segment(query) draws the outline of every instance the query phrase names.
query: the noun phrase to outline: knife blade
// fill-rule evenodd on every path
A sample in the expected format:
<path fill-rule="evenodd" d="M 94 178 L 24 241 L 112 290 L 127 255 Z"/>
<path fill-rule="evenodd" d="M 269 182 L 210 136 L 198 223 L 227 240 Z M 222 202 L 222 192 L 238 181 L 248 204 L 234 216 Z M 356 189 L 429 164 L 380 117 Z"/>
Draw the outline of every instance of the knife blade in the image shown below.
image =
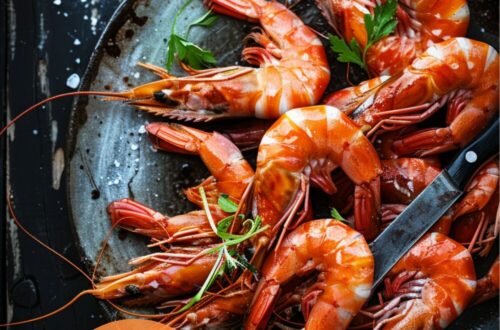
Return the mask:
<path fill-rule="evenodd" d="M 379 284 L 390 270 L 411 248 L 461 196 L 466 185 L 477 169 L 486 161 L 498 153 L 499 139 L 499 122 L 498 117 L 493 124 L 477 139 L 462 150 L 448 168 L 444 169 L 429 185 L 370 245 L 375 261 L 375 268 L 373 290 Z"/>

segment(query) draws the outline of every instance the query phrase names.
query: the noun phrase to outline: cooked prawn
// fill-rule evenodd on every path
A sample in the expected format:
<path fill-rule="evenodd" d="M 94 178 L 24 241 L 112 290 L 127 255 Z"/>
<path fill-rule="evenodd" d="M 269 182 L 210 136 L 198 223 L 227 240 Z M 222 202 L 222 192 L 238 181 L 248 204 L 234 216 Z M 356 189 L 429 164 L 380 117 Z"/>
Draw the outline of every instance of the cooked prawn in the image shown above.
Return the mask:
<path fill-rule="evenodd" d="M 366 61 L 370 72 L 375 76 L 396 74 L 412 63 L 414 59 L 432 45 L 446 40 L 453 37 L 462 37 L 466 34 L 470 17 L 468 5 L 466 0 L 439 1 L 435 0 L 399 0 L 396 14 L 398 25 L 393 33 L 374 44 L 367 52 Z M 367 35 L 364 18 L 365 14 L 373 14 L 373 10 L 380 1 L 374 0 L 316 0 L 317 5 L 331 26 L 349 43 L 354 38 L 363 49 L 367 43 Z"/>
<path fill-rule="evenodd" d="M 466 194 L 460 201 L 452 206 L 434 227 L 433 230 L 448 235 L 452 234 L 454 239 L 468 246 L 470 252 L 479 252 L 480 255 L 486 255 L 490 250 L 493 244 L 494 240 L 498 235 L 500 220 L 498 216 L 498 199 L 499 167 L 498 160 L 494 159 L 484 164 L 475 175 L 465 189 Z"/>
<path fill-rule="evenodd" d="M 128 91 L 112 94 L 111 97 L 127 100 L 140 109 L 171 118 L 202 121 L 223 117 L 244 117 L 275 118 L 292 108 L 317 104 L 329 82 L 330 73 L 325 51 L 321 42 L 314 32 L 301 21 L 293 12 L 277 1 L 255 0 L 212 0 L 207 2 L 208 6 L 216 12 L 237 18 L 259 23 L 263 29 L 248 35 L 247 40 L 252 40 L 263 47 L 248 47 L 244 49 L 242 56 L 248 63 L 259 66 L 259 68 L 236 66 L 203 70 L 199 71 L 189 69 L 190 77 L 175 77 L 161 68 L 150 65 L 142 65 L 160 76 L 160 80 L 134 88 Z"/>
<path fill-rule="evenodd" d="M 225 137 L 216 132 L 209 133 L 182 125 L 165 123 L 151 123 L 146 128 L 155 149 L 173 152 L 199 155 L 212 175 L 196 187 L 187 189 L 185 192 L 188 199 L 202 209 L 203 203 L 198 188 L 203 186 L 213 218 L 216 222 L 229 215 L 218 207 L 218 199 L 221 194 L 225 194 L 238 205 L 253 179 L 254 171 L 236 146 Z M 166 244 L 183 241 L 192 243 L 196 240 L 202 243 L 209 239 L 214 238 L 215 234 L 211 228 L 204 211 L 199 210 L 172 217 L 168 217 L 138 202 L 127 199 L 112 202 L 108 208 L 112 223 L 133 232 L 148 236 Z"/>
<path fill-rule="evenodd" d="M 329 194 L 335 193 L 336 188 L 330 174 L 335 168 L 340 167 L 355 184 L 355 221 L 356 229 L 363 233 L 368 239 L 372 239 L 378 232 L 380 205 L 380 180 L 381 168 L 380 161 L 372 145 L 357 125 L 341 112 L 335 108 L 327 106 L 315 106 L 290 110 L 277 120 L 264 136 L 259 147 L 254 184 L 254 213 L 261 216 L 263 223 L 273 228 L 263 233 L 257 246 L 268 246 L 281 230 L 282 235 L 290 228 L 299 208 L 304 204 L 306 213 L 309 208 L 309 187 L 311 183 Z M 304 219 L 299 218 L 295 220 L 296 225 Z"/>
<path fill-rule="evenodd" d="M 326 103 L 337 107 L 348 114 L 360 125 L 368 125 L 371 129 L 368 136 L 385 131 L 396 130 L 427 119 L 448 102 L 447 127 L 421 130 L 404 136 L 393 143 L 393 149 L 398 155 L 415 154 L 421 156 L 436 154 L 464 146 L 486 127 L 490 121 L 498 115 L 498 62 L 498 53 L 494 48 L 484 43 L 464 38 L 453 38 L 444 42 L 432 46 L 419 56 L 402 72 L 392 77 L 382 76 L 353 87 L 337 92 L 327 98 Z"/>
<path fill-rule="evenodd" d="M 476 278 L 473 261 L 471 255 L 462 245 L 439 233 L 431 233 L 423 237 L 392 269 L 386 278 L 384 295 L 385 299 L 390 299 L 381 305 L 368 308 L 360 313 L 364 316 L 371 318 L 375 325 L 375 329 L 442 329 L 446 327 L 462 313 L 473 297 L 476 287 Z"/>
<path fill-rule="evenodd" d="M 305 329 L 345 329 L 351 320 L 358 312 L 369 296 L 373 280 L 374 262 L 373 257 L 365 240 L 362 235 L 339 221 L 328 219 L 310 221 L 298 227 L 286 237 L 278 249 L 272 252 L 267 259 L 262 270 L 262 278 L 256 291 L 245 326 L 246 329 L 264 329 L 271 315 L 272 309 L 278 298 L 282 286 L 296 276 L 302 276 L 310 273 L 315 270 L 320 272 L 321 281 L 315 284 L 315 299 L 306 318 Z"/>
<path fill-rule="evenodd" d="M 193 246 L 202 244 L 206 247 L 216 242 L 217 238 L 204 211 L 195 211 L 169 218 L 137 202 L 126 199 L 111 203 L 108 208 L 113 225 L 118 225 L 133 232 L 152 237 L 155 243 L 150 246 L 161 246 L 165 251 L 137 258 L 130 262 L 134 265 L 141 265 L 136 269 L 126 273 L 106 277 L 99 282 L 92 294 L 102 299 L 115 299 L 131 295 L 141 297 L 132 299 L 135 305 L 163 301 L 174 296 L 188 293 L 202 285 L 212 268 L 216 258 L 212 256 L 204 256 L 200 258 L 192 258 L 201 250 Z M 226 138 L 217 132 L 210 133 L 178 124 L 154 123 L 146 127 L 155 148 L 167 151 L 201 155 L 200 156 L 213 176 L 204 181 L 200 186 L 204 188 L 210 212 L 215 222 L 229 215 L 218 206 L 218 196 L 225 194 L 236 203 L 240 203 L 253 178 L 253 170 L 243 157 L 239 149 Z M 187 198 L 199 206 L 204 207 L 198 188 L 191 188 L 186 191 Z M 170 246 L 174 243 L 183 243 L 183 247 Z M 163 245 L 170 245 L 165 249 Z"/>

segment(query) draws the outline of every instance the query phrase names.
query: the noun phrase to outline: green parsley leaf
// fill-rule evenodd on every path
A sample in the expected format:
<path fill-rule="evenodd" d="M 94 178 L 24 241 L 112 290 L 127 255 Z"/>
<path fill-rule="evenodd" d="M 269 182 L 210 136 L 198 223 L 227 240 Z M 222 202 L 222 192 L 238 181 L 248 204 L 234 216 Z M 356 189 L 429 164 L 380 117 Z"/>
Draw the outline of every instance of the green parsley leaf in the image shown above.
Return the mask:
<path fill-rule="evenodd" d="M 228 195 L 226 194 L 222 194 L 219 196 L 218 203 L 219 206 L 224 212 L 229 213 L 233 213 L 237 212 L 238 208 L 238 204 L 235 203 L 231 200 L 230 200 Z"/>
<path fill-rule="evenodd" d="M 188 65 L 195 69 L 201 69 L 212 66 L 216 64 L 216 60 L 212 52 L 204 49 L 187 40 L 187 36 L 192 26 L 200 26 L 209 27 L 216 23 L 217 16 L 213 15 L 209 15 L 209 12 L 189 25 L 186 34 L 185 38 L 175 33 L 175 27 L 178 18 L 192 1 L 193 0 L 188 0 L 179 10 L 174 17 L 173 23 L 172 25 L 170 38 L 168 42 L 168 45 L 166 61 L 166 68 L 170 70 L 173 64 L 176 53 L 178 58 L 178 59 Z"/>
<path fill-rule="evenodd" d="M 365 47 L 365 51 L 374 44 L 378 41 L 391 33 L 396 28 L 397 22 L 395 16 L 397 9 L 397 4 L 396 0 L 388 0 L 385 4 L 381 5 L 377 5 L 374 10 L 374 16 L 367 14 L 364 16 L 365 28 L 366 26 L 368 40 L 367 47 Z"/>
<path fill-rule="evenodd" d="M 395 16 L 397 9 L 397 0 L 389 0 L 381 5 L 375 7 L 373 15 L 367 14 L 364 17 L 365 28 L 367 33 L 367 44 L 363 50 L 355 39 L 353 39 L 347 45 L 346 41 L 336 36 L 329 34 L 329 40 L 333 51 L 338 54 L 338 61 L 344 63 L 352 63 L 357 65 L 366 70 L 366 56 L 368 49 L 381 39 L 393 32 L 398 22 Z"/>
<path fill-rule="evenodd" d="M 248 261 L 244 255 L 241 255 L 237 254 L 236 257 L 237 260 L 247 269 L 254 274 L 258 274 L 258 272 L 256 268 L 251 264 Z"/>
<path fill-rule="evenodd" d="M 211 12 L 213 11 L 209 11 L 204 14 L 204 15 L 193 22 L 189 24 L 188 31 L 191 27 L 196 26 L 201 26 L 207 28 L 209 28 L 213 26 L 217 22 L 219 17 Z"/>
<path fill-rule="evenodd" d="M 339 54 L 337 58 L 338 61 L 344 63 L 352 63 L 356 64 L 364 69 L 365 69 L 365 65 L 362 58 L 362 54 L 361 49 L 358 42 L 354 39 L 352 39 L 349 45 L 342 39 L 329 33 L 329 38 L 331 45 L 333 51 Z"/>

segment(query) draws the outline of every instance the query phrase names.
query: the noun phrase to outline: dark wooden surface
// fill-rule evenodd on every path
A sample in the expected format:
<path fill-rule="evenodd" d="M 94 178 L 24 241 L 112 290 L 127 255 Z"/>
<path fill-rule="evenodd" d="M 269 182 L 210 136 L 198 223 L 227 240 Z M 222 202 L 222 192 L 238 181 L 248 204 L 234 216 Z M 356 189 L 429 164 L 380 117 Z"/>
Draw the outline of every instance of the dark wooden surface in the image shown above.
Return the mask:
<path fill-rule="evenodd" d="M 53 95 L 73 90 L 66 85 L 67 78 L 74 73 L 82 76 L 100 33 L 118 4 L 120 0 L 1 0 L 2 15 L 9 20 L 1 19 L 2 62 L 0 68 L 4 69 L 7 60 L 7 90 L 0 88 L 7 96 L 7 116 L 11 118 L 24 109 L 49 95 Z M 73 236 L 67 213 L 65 173 L 62 173 L 59 189 L 55 189 L 53 183 L 53 156 L 60 147 L 65 153 L 69 115 L 73 100 L 69 98 L 51 104 L 38 110 L 19 122 L 8 139 L 8 174 L 16 212 L 22 222 L 31 232 L 81 266 L 78 253 L 73 245 Z M 0 288 L 2 299 L 7 300 L 7 311 L 2 305 L 2 324 L 7 313 L 9 321 L 17 321 L 31 318 L 51 311 L 61 306 L 79 292 L 90 287 L 88 281 L 22 233 L 9 221 L 7 225 L 8 239 L 1 238 L 2 250 L 7 246 L 7 290 Z M 85 297 L 57 316 L 32 324 L 16 327 L 16 329 L 92 329 L 106 321 L 96 300 L 92 297 Z M 6 81 L 2 71 L 2 84 Z M 0 281 L 4 286 L 5 280 L 0 277 Z"/>
<path fill-rule="evenodd" d="M 0 0 L 0 101 L 3 111 L 0 120 L 2 124 L 32 104 L 50 95 L 72 91 L 66 84 L 67 78 L 74 73 L 82 77 L 92 51 L 99 35 L 120 0 Z M 4 140 L 0 145 L 0 154 L 8 161 L 0 163 L 0 184 L 4 186 L 6 177 L 10 184 L 16 212 L 23 224 L 38 237 L 80 265 L 78 253 L 73 245 L 73 236 L 67 213 L 65 176 L 63 172 L 59 188 L 54 188 L 53 158 L 58 148 L 65 152 L 69 114 L 72 102 L 70 98 L 53 103 L 31 114 L 17 124 L 9 136 L 6 153 Z M 0 224 L 0 255 L 3 259 L 0 267 L 0 323 L 27 319 L 55 310 L 80 292 L 90 287 L 88 281 L 15 228 L 9 218 Z M 106 321 L 95 298 L 85 297 L 55 317 L 32 324 L 16 327 L 16 329 L 92 329 Z M 483 312 L 476 309 L 469 312 L 462 318 L 471 320 L 466 324 L 472 324 Z M 489 309 L 498 311 L 498 302 L 490 303 Z M 0 212 L 6 215 L 5 204 L 0 203 Z M 457 329 L 471 328 L 459 324 Z"/>

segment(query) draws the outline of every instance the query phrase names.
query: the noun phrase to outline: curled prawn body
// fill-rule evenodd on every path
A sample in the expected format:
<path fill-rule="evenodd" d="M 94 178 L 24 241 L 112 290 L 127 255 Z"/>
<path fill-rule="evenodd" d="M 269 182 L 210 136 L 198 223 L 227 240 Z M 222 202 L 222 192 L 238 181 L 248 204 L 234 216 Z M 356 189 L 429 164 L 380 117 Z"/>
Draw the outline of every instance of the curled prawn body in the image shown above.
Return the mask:
<path fill-rule="evenodd" d="M 335 106 L 349 114 L 358 124 L 372 127 L 368 135 L 388 131 L 394 131 L 410 125 L 424 121 L 446 104 L 448 104 L 447 127 L 427 129 L 407 134 L 392 143 L 392 148 L 397 155 L 412 154 L 423 156 L 435 154 L 465 146 L 469 142 L 498 114 L 498 53 L 493 47 L 481 42 L 464 38 L 453 38 L 429 48 L 419 56 L 402 72 L 392 77 L 382 76 L 356 86 L 337 92 L 327 98 L 326 103 Z"/>
<path fill-rule="evenodd" d="M 361 313 L 369 316 L 375 320 L 375 329 L 443 329 L 459 316 L 467 306 L 473 297 L 476 287 L 476 278 L 473 261 L 471 255 L 463 246 L 442 234 L 435 233 L 425 235 L 393 268 L 385 279 L 385 299 L 391 299 L 380 306 L 369 308 Z"/>
<path fill-rule="evenodd" d="M 290 110 L 277 120 L 264 136 L 259 147 L 254 184 L 254 213 L 260 215 L 264 224 L 270 225 L 272 229 L 264 234 L 269 242 L 281 228 L 292 228 L 291 224 L 302 204 L 307 212 L 309 205 L 309 187 L 311 183 L 329 194 L 335 193 L 336 189 L 330 174 L 335 168 L 340 167 L 355 184 L 355 214 L 356 228 L 370 239 L 378 232 L 380 197 L 379 176 L 381 172 L 380 161 L 372 145 L 358 126 L 339 110 L 329 106 L 315 106 Z M 303 219 L 296 220 L 299 224 Z"/>
<path fill-rule="evenodd" d="M 163 69 L 150 65 L 142 65 L 160 76 L 160 80 L 120 93 L 112 94 L 113 98 L 124 99 L 141 109 L 169 118 L 202 121 L 223 117 L 244 117 L 275 118 L 292 108 L 317 104 L 329 82 L 330 76 L 329 66 L 322 43 L 313 31 L 309 28 L 291 11 L 277 1 L 255 0 L 242 1 L 213 0 L 206 3 L 215 12 L 261 24 L 261 30 L 251 33 L 246 39 L 254 41 L 263 47 L 246 47 L 242 55 L 244 60 L 258 68 L 237 66 L 210 69 L 198 71 L 186 68 L 191 75 L 187 77 L 174 77 Z"/>
<path fill-rule="evenodd" d="M 268 256 L 262 270 L 262 278 L 255 294 L 245 326 L 246 329 L 264 329 L 272 313 L 273 308 L 278 299 L 282 287 L 294 277 L 307 275 L 316 270 L 320 272 L 321 281 L 316 283 L 316 298 L 306 316 L 305 329 L 345 329 L 360 309 L 369 296 L 373 279 L 374 263 L 373 257 L 365 240 L 361 234 L 338 221 L 330 219 L 324 220 L 314 220 L 299 226 L 285 238 L 282 245 Z"/>
<path fill-rule="evenodd" d="M 437 0 L 399 0 L 396 14 L 398 25 L 393 33 L 374 44 L 368 51 L 366 55 L 366 61 L 370 72 L 375 76 L 396 74 L 412 63 L 414 59 L 432 45 L 446 40 L 453 37 L 464 37 L 467 31 L 469 20 L 469 9 L 466 0 L 441 1 Z M 315 0 L 318 6 L 332 27 L 349 42 L 354 38 L 363 49 L 368 42 L 364 18 L 365 14 L 373 14 L 373 10 L 379 1 L 373 0 Z"/>

